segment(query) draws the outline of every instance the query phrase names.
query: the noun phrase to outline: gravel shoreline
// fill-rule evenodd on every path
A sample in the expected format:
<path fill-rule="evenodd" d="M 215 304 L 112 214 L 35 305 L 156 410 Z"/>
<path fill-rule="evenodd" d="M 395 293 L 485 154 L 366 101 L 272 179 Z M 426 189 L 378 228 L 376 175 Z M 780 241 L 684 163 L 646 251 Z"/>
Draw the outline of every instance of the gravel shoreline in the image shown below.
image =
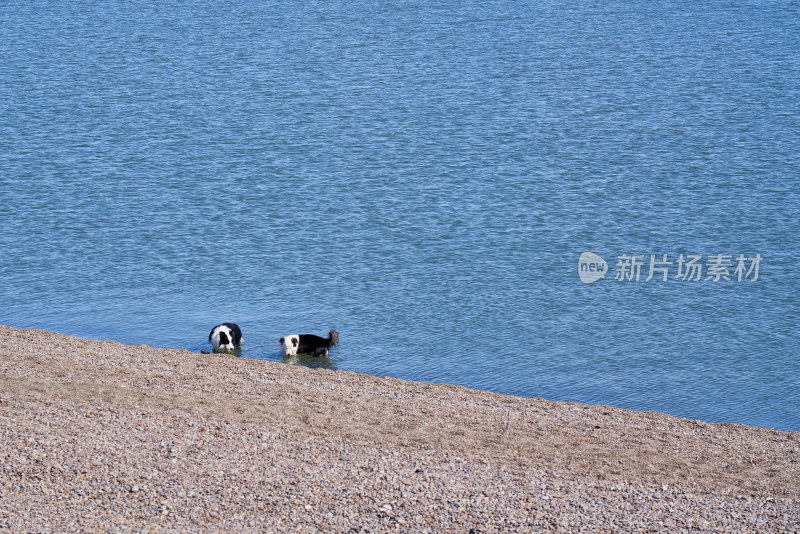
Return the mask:
<path fill-rule="evenodd" d="M 5 532 L 556 532 L 800 532 L 800 433 L 687 420 L 656 413 L 511 397 L 453 386 L 429 384 L 239 358 L 86 340 L 47 332 L 0 327 L 4 347 L 0 351 L 0 531 Z"/>

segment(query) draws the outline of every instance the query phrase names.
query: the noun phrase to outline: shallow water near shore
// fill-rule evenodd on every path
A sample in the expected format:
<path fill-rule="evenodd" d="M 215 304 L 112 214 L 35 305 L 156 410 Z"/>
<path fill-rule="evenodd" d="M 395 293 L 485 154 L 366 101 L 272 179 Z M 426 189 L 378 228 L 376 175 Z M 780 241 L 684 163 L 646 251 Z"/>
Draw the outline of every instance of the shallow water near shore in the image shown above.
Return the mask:
<path fill-rule="evenodd" d="M 159 347 L 207 350 L 210 327 L 227 320 L 239 323 L 244 333 L 243 357 L 283 361 L 277 339 L 288 334 L 339 331 L 342 344 L 326 359 L 302 358 L 293 363 L 465 386 L 509 394 L 663 412 L 684 417 L 800 431 L 800 380 L 797 245 L 800 240 L 798 72 L 800 7 L 778 3 L 614 3 L 610 4 L 487 2 L 472 6 L 450 3 L 264 5 L 242 0 L 223 4 L 165 2 L 145 8 L 94 2 L 60 5 L 37 1 L 0 6 L 0 194 L 0 324 Z M 577 262 L 583 252 L 594 252 L 608 263 L 606 278 L 583 284 Z M 681 261 L 701 255 L 700 281 L 681 280 Z M 713 277 L 714 256 L 728 255 L 727 279 Z M 625 272 L 626 256 L 642 262 L 639 280 Z"/>

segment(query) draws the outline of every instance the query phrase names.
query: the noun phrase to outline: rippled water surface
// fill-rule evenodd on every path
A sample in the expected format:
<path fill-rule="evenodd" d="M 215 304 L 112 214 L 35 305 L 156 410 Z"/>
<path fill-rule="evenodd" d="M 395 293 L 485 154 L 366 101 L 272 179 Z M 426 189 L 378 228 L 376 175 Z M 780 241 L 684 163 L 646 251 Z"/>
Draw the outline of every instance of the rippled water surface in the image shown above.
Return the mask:
<path fill-rule="evenodd" d="M 800 8 L 795 2 L 364 2 L 263 3 L 254 1 L 129 3 L 88 1 L 61 3 L 35 1 L 0 4 L 0 323 L 127 343 L 204 350 L 211 326 L 233 320 L 244 330 L 243 357 L 282 361 L 277 339 L 285 334 L 340 331 L 341 345 L 327 360 L 302 359 L 302 364 L 479 388 L 508 394 L 666 412 L 684 417 L 800 430 L 800 359 L 798 355 L 800 228 Z M 716 254 L 731 255 L 728 281 L 677 279 L 679 256 L 700 255 L 705 269 Z M 585 285 L 578 276 L 578 257 L 589 250 L 607 260 L 607 278 Z M 641 279 L 618 281 L 620 256 L 642 254 Z M 738 255 L 762 258 L 757 274 L 736 278 Z M 651 259 L 667 254 L 669 280 L 647 279 Z"/>

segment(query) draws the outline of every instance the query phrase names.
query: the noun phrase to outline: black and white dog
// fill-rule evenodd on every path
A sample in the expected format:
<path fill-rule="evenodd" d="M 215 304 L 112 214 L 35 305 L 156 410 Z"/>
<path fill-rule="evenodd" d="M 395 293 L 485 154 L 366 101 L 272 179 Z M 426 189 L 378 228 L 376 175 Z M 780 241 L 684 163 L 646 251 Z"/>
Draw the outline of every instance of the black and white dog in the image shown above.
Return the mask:
<path fill-rule="evenodd" d="M 234 350 L 242 344 L 242 334 L 238 325 L 234 323 L 224 323 L 214 327 L 209 334 L 209 340 L 212 344 L 213 352 L 229 352 Z"/>
<path fill-rule="evenodd" d="M 338 332 L 334 330 L 330 330 L 328 339 L 322 337 L 310 334 L 292 335 L 280 338 L 279 342 L 281 346 L 284 356 L 293 356 L 299 354 L 312 354 L 317 357 L 327 357 L 330 349 L 338 344 Z"/>

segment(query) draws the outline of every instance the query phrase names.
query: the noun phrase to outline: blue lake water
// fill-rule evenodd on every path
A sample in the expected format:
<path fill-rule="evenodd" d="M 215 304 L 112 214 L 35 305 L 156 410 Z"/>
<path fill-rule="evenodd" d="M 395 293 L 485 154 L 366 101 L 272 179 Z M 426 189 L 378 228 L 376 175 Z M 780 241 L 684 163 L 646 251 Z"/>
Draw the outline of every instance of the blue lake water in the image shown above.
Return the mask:
<path fill-rule="evenodd" d="M 340 332 L 341 344 L 327 360 L 301 359 L 302 364 L 431 382 L 449 383 L 515 395 L 658 411 L 694 419 L 800 430 L 800 271 L 800 5 L 796 2 L 517 2 L 258 2 L 249 0 L 140 3 L 85 1 L 59 3 L 35 0 L 0 4 L 0 324 L 131 343 L 203 351 L 213 325 L 234 320 L 244 331 L 243 357 L 283 362 L 277 338 L 289 334 Z M 584 284 L 579 277 L 578 258 L 591 251 L 608 262 L 607 278 Z M 699 281 L 677 278 L 692 254 L 704 270 Z M 666 253 L 668 280 L 645 279 Z M 640 280 L 625 271 L 625 255 L 641 259 Z"/>

